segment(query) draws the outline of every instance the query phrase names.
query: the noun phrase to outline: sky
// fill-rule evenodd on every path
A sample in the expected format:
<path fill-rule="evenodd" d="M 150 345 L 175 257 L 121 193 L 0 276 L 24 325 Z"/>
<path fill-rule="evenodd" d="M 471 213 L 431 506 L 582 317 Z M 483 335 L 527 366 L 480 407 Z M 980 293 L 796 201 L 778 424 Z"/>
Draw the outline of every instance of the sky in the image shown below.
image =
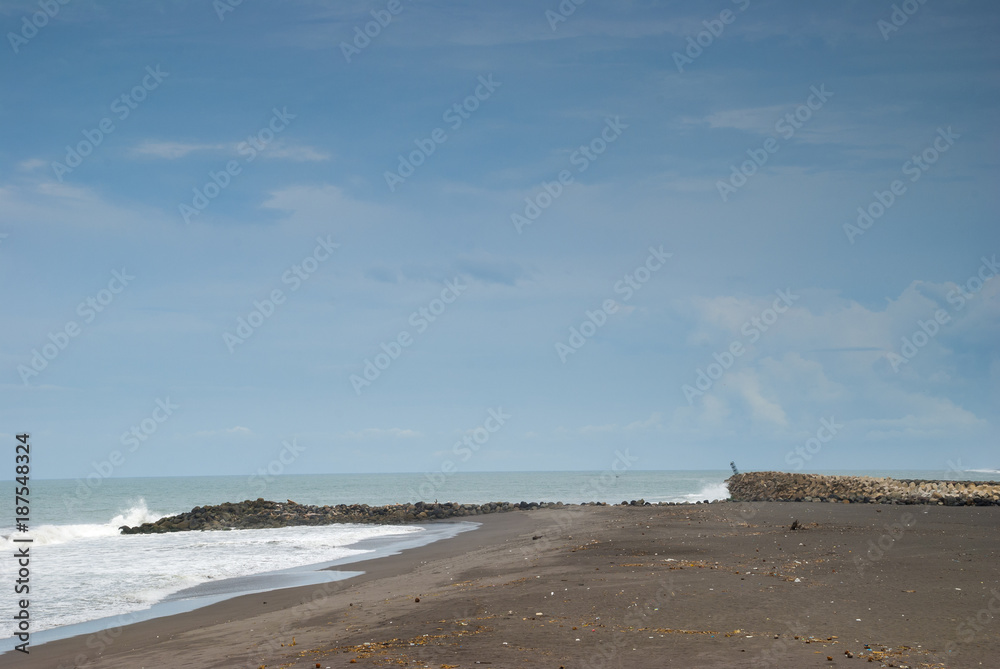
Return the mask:
<path fill-rule="evenodd" d="M 300 1 L 164 0 L 140 3 L 8 0 L 0 5 L 0 137 L 0 440 L 29 432 L 35 478 L 404 472 L 647 469 L 827 470 L 1000 468 L 1000 305 L 998 205 L 1000 6 L 991 1 L 795 3 L 764 0 L 462 3 L 446 0 Z"/>

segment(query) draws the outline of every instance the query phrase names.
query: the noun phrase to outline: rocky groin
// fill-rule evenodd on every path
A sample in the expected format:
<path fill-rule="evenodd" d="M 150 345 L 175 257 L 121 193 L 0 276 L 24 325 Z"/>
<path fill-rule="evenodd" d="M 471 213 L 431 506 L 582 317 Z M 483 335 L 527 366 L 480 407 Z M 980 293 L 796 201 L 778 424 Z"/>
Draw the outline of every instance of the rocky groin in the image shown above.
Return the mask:
<path fill-rule="evenodd" d="M 524 510 L 563 506 L 563 503 L 495 502 L 483 504 L 425 503 L 373 506 L 362 504 L 327 506 L 302 505 L 289 500 L 285 504 L 260 499 L 234 503 L 226 503 L 212 506 L 196 507 L 187 513 L 162 518 L 152 523 L 144 523 L 135 527 L 123 526 L 119 528 L 122 534 L 147 534 L 197 530 L 253 529 L 295 526 L 326 525 L 340 523 L 394 524 Z"/>
<path fill-rule="evenodd" d="M 979 481 L 907 480 L 861 476 L 831 476 L 775 472 L 749 472 L 732 476 L 726 481 L 732 500 L 738 502 L 777 501 L 838 502 L 896 504 L 929 504 L 955 506 L 966 505 L 984 506 L 1000 505 L 1000 483 Z"/>

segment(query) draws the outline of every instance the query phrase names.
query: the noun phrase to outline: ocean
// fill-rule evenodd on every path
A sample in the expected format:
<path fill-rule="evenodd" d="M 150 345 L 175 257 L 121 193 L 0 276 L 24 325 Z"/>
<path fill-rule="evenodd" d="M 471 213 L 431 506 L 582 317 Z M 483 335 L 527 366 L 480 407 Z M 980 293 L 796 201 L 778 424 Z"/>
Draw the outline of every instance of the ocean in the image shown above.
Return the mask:
<path fill-rule="evenodd" d="M 350 577 L 350 562 L 420 545 L 475 528 L 474 521 L 428 526 L 388 526 L 348 525 L 121 536 L 117 527 L 151 521 L 206 505 L 257 498 L 321 505 L 360 503 L 376 505 L 421 501 L 483 503 L 492 501 L 577 503 L 592 501 L 615 503 L 640 499 L 654 503 L 727 499 L 724 482 L 730 471 L 627 471 L 613 472 L 518 472 L 427 474 L 346 474 L 256 477 L 97 478 L 86 480 L 31 480 L 29 532 L 20 534 L 9 523 L 2 532 L 7 555 L 26 545 L 30 546 L 30 607 L 33 644 L 192 609 L 235 595 Z M 939 471 L 831 472 L 909 478 L 957 478 Z M 17 577 L 16 559 L 0 560 L 3 581 L 12 585 Z M 959 477 L 971 480 L 998 479 L 997 471 L 968 471 Z M 0 637 L 10 639 L 16 630 L 8 618 L 0 628 Z M 15 543 L 13 538 L 32 538 L 31 544 Z M 333 564 L 345 569 L 317 571 Z"/>

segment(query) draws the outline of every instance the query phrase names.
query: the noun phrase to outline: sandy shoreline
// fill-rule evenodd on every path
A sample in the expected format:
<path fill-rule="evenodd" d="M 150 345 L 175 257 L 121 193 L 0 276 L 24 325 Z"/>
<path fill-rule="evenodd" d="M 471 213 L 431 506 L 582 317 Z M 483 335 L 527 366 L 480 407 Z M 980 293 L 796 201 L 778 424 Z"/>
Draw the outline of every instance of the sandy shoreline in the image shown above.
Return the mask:
<path fill-rule="evenodd" d="M 134 624 L 110 634 L 75 637 L 33 647 L 30 656 L 16 653 L 0 656 L 0 667 L 117 667 L 266 668 L 398 666 L 501 667 L 814 667 L 825 666 L 992 667 L 1000 651 L 1000 508 L 800 503 L 719 504 L 669 507 L 570 507 L 478 517 L 479 529 L 392 556 L 349 564 L 366 574 L 346 580 L 238 597 L 187 613 Z M 787 529 L 797 519 L 803 529 Z"/>

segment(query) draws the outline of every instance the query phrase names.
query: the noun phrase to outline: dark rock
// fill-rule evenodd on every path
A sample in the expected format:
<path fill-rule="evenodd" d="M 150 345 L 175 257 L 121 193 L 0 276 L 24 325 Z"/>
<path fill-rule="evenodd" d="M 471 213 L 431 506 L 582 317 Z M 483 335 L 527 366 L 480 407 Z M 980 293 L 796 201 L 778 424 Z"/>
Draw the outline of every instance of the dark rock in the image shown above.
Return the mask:
<path fill-rule="evenodd" d="M 372 507 L 366 504 L 323 506 L 302 505 L 291 500 L 280 503 L 260 499 L 235 503 L 229 502 L 213 506 L 196 507 L 190 512 L 133 527 L 120 526 L 121 534 L 146 534 L 196 530 L 252 529 L 312 525 L 326 525 L 338 523 L 357 523 L 380 524 L 413 522 L 521 510 L 528 511 L 550 506 L 546 503 L 524 502 L 513 504 L 506 502 L 493 502 L 482 505 L 451 503 L 424 503 L 378 506 Z"/>

